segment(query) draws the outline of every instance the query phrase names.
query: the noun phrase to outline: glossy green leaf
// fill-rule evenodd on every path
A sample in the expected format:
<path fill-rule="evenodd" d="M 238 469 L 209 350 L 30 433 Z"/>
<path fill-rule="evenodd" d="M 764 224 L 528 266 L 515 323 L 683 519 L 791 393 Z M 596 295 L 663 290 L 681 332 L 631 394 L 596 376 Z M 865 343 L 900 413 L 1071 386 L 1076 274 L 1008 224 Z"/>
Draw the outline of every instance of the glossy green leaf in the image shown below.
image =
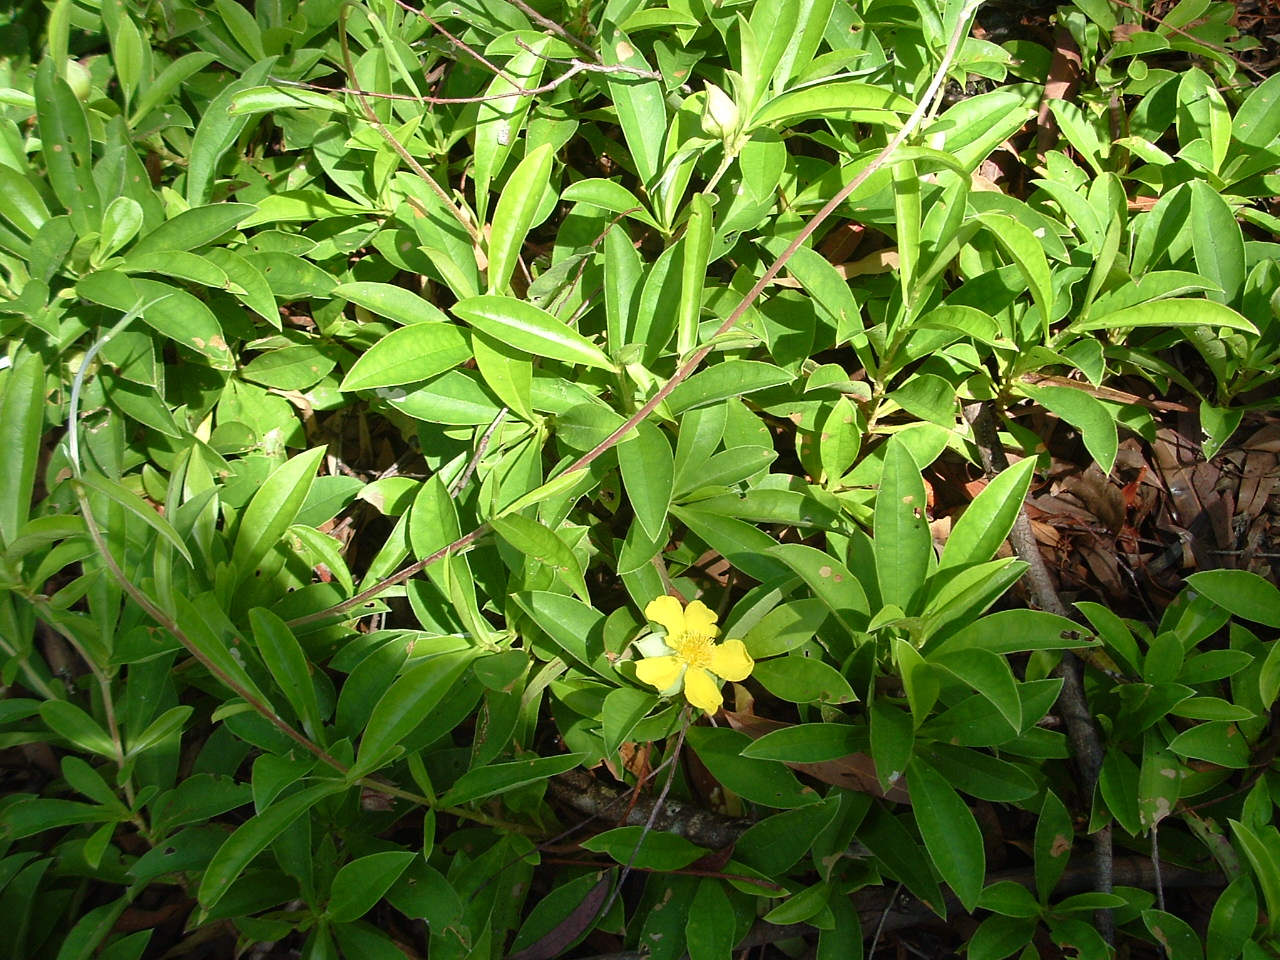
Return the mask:
<path fill-rule="evenodd" d="M 306 734 L 314 739 L 320 739 L 323 733 L 320 712 L 309 665 L 303 648 L 287 625 L 272 611 L 260 607 L 249 610 L 249 617 L 258 651 L 277 684 L 301 720 Z"/>
<path fill-rule="evenodd" d="M 447 317 L 434 304 L 408 289 L 389 283 L 364 281 L 338 284 L 332 291 L 333 297 L 347 300 L 376 314 L 406 326 L 419 323 L 447 321 Z"/>
<path fill-rule="evenodd" d="M 431 657 L 413 666 L 396 679 L 379 699 L 373 709 L 360 742 L 357 765 L 347 774 L 351 778 L 366 775 L 374 771 L 421 720 L 427 711 L 437 705 L 455 685 L 476 654 L 471 649 Z"/>
<path fill-rule="evenodd" d="M 909 762 L 908 775 L 912 797 L 912 809 L 926 847 L 943 879 L 949 884 L 968 911 L 973 911 L 984 884 L 986 864 L 982 836 L 972 813 L 943 777 L 918 755 Z"/>
<path fill-rule="evenodd" d="M 585 604 L 590 602 L 581 564 L 571 549 L 557 533 L 535 520 L 515 512 L 490 519 L 489 524 L 499 536 L 516 550 L 537 564 L 551 567 L 556 573 Z"/>
<path fill-rule="evenodd" d="M 1118 449 L 1118 433 L 1113 415 L 1102 403 L 1083 390 L 1070 387 L 1021 385 L 1020 389 L 1027 395 L 1061 418 L 1079 429 L 1086 447 L 1104 473 L 1109 474 L 1114 464 Z"/>
<path fill-rule="evenodd" d="M 1234 878 L 1219 896 L 1213 908 L 1208 927 L 1208 934 L 1205 940 L 1206 960 L 1232 960 L 1239 956 L 1258 923 L 1258 908 L 1257 897 L 1252 877 L 1244 874 Z"/>
<path fill-rule="evenodd" d="M 360 357 L 347 373 L 339 388 L 345 392 L 403 385 L 429 379 L 454 368 L 472 356 L 469 339 L 464 331 L 449 323 L 415 323 L 393 331 L 376 343 Z"/>
<path fill-rule="evenodd" d="M 40 718 L 58 735 L 69 741 L 72 745 L 88 752 L 111 758 L 116 756 L 115 745 L 106 731 L 88 714 L 76 705 L 64 700 L 49 700 L 40 705 Z"/>
<path fill-rule="evenodd" d="M 417 855 L 411 850 L 388 850 L 361 857 L 343 865 L 334 876 L 326 915 L 333 923 L 349 923 L 367 914 L 395 883 Z"/>
<path fill-rule="evenodd" d="M 625 826 L 606 831 L 584 841 L 582 845 L 585 849 L 606 854 L 622 864 L 645 870 L 666 871 L 680 870 L 706 854 L 706 850 L 675 834 L 652 830 L 646 831 L 642 826 Z"/>
<path fill-rule="evenodd" d="M 544 144 L 533 149 L 517 166 L 503 186 L 493 217 L 489 241 L 488 293 L 495 294 L 506 290 L 527 235 L 547 189 L 552 165 L 551 144 Z"/>
<path fill-rule="evenodd" d="M 145 503 L 133 492 L 118 482 L 93 472 L 85 472 L 75 482 L 82 485 L 85 489 L 100 494 L 122 507 L 133 516 L 142 521 L 179 552 L 189 565 L 194 563 L 186 546 L 171 525 L 154 509 Z"/>
<path fill-rule="evenodd" d="M 788 372 L 772 364 L 749 360 L 730 360 L 702 369 L 675 388 L 667 399 L 668 410 L 674 415 L 733 397 L 737 397 L 790 382 L 793 378 Z"/>
<path fill-rule="evenodd" d="M 1253 323 L 1231 308 L 1210 300 L 1172 298 L 1130 306 L 1104 315 L 1090 314 L 1089 318 L 1072 324 L 1071 329 L 1076 332 L 1096 330 L 1118 330 L 1137 327 L 1172 327 L 1183 328 L 1203 326 L 1209 328 L 1221 328 L 1254 334 L 1258 331 Z"/>
<path fill-rule="evenodd" d="M 874 547 L 877 577 L 883 601 L 906 611 L 912 598 L 923 584 L 929 567 L 933 549 L 928 523 L 925 492 L 920 468 L 905 445 L 895 436 L 888 441 L 879 491 L 876 498 Z"/>
<path fill-rule="evenodd" d="M 687 730 L 687 741 L 714 776 L 728 789 L 749 801 L 775 808 L 792 808 L 817 802 L 822 798 L 811 788 L 800 784 L 789 770 L 779 763 L 745 757 L 742 752 L 751 741 L 746 735 L 730 729 L 695 726 Z"/>
<path fill-rule="evenodd" d="M 1256 574 L 1248 571 L 1224 570 L 1201 571 L 1188 577 L 1187 582 L 1191 587 L 1237 617 L 1273 627 L 1280 627 L 1280 589 Z"/>
<path fill-rule="evenodd" d="M 884 87 L 855 81 L 835 81 L 788 91 L 766 102 L 751 119 L 749 127 L 773 125 L 785 126 L 813 116 L 835 116 L 855 122 L 895 125 L 899 124 L 899 115 L 910 114 L 916 105 Z"/>
<path fill-rule="evenodd" d="M 535 357 L 545 357 L 612 371 L 614 365 L 599 347 L 551 314 L 526 302 L 503 296 L 485 295 L 464 299 L 451 308 L 456 315 L 477 329 Z"/>
<path fill-rule="evenodd" d="M 31 508 L 37 464 L 44 421 L 46 371 L 40 355 L 22 351 L 16 357 L 13 367 L 0 375 L 0 443 L 8 453 L 0 464 L 0 542 L 11 545 L 28 518 Z"/>
<path fill-rule="evenodd" d="M 1151 934 L 1162 946 L 1169 960 L 1202 960 L 1204 953 L 1200 937 L 1186 921 L 1172 914 L 1158 910 L 1145 910 L 1142 915 L 1144 923 Z"/>
<path fill-rule="evenodd" d="M 1035 458 L 1027 457 L 995 476 L 970 504 L 952 528 L 939 562 L 940 569 L 962 564 L 986 562 L 994 556 L 1008 535 L 1022 507 L 1034 473 Z"/>
<path fill-rule="evenodd" d="M 126 314 L 142 306 L 141 318 L 161 334 L 206 357 L 216 369 L 230 370 L 235 368 L 235 360 L 228 346 L 218 319 L 204 302 L 174 285 L 141 277 L 131 277 L 116 270 L 106 270 L 88 275 L 79 281 L 75 288 L 77 295 Z"/>
<path fill-rule="evenodd" d="M 210 910 L 217 903 L 254 859 L 299 817 L 321 800 L 345 789 L 344 783 L 331 781 L 314 784 L 270 806 L 241 825 L 223 844 L 209 862 L 200 884 L 197 896 L 203 907 Z"/>
<path fill-rule="evenodd" d="M 665 432 L 651 421 L 645 420 L 636 425 L 634 442 L 622 444 L 617 448 L 623 482 L 630 502 L 638 520 L 649 537 L 655 540 L 662 535 L 672 497 L 674 482 L 674 458 L 670 443 Z"/>
<path fill-rule="evenodd" d="M 241 583 L 251 577 L 265 556 L 281 539 L 296 517 L 307 497 L 320 462 L 326 451 L 326 447 L 315 447 L 291 458 L 272 472 L 249 503 L 240 522 L 231 560 L 236 571 L 237 581 Z"/>
<path fill-rule="evenodd" d="M 441 799 L 441 805 L 460 806 L 516 787 L 546 779 L 575 768 L 583 761 L 585 755 L 580 753 L 552 757 L 525 759 L 478 768 L 465 773 Z"/>
<path fill-rule="evenodd" d="M 34 88 L 43 159 L 50 185 L 67 212 L 80 238 L 85 239 L 98 232 L 102 221 L 103 205 L 98 186 L 93 176 L 93 155 L 88 118 L 84 107 L 63 78 L 55 73 L 53 60 L 45 59 L 36 70 Z"/>
<path fill-rule="evenodd" d="M 801 656 L 782 656 L 756 663 L 752 676 L 768 691 L 783 700 L 799 703 L 844 703 L 857 699 L 847 680 L 835 669 L 822 661 Z"/>
<path fill-rule="evenodd" d="M 265 82 L 274 66 L 276 58 L 272 57 L 253 64 L 250 68 L 242 72 L 239 78 L 223 88 L 208 105 L 191 141 L 186 183 L 186 200 L 190 206 L 196 207 L 210 202 L 219 165 L 223 157 L 248 125 L 250 114 L 232 116 L 229 111 L 236 98 L 245 91 L 261 85 Z"/>
<path fill-rule="evenodd" d="M 862 750 L 866 744 L 865 734 L 851 726 L 826 723 L 801 723 L 773 731 L 756 740 L 744 749 L 743 756 L 792 763 L 819 763 L 834 760 Z"/>
<path fill-rule="evenodd" d="M 861 585 L 844 564 L 828 554 L 803 544 L 784 544 L 769 548 L 769 553 L 783 562 L 802 578 L 815 595 L 850 632 L 864 627 L 871 613 L 866 595 Z"/>

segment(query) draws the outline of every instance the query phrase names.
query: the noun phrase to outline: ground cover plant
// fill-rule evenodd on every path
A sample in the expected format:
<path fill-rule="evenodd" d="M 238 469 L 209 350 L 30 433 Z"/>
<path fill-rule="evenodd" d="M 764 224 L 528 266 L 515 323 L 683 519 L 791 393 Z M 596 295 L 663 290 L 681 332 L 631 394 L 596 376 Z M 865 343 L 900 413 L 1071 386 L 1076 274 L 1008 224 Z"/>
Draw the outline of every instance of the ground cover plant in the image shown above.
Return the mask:
<path fill-rule="evenodd" d="M 1280 108 L 1235 4 L 1083 1 L 1033 8 L 920 0 L 815 0 L 402 3 L 61 0 L 5 7 L 0 113 L 0 684 L 0 909 L 9 957 L 301 956 L 306 958 L 861 957 L 888 946 L 925 955 L 1260 960 L 1280 950 L 1280 772 L 1276 768 L 1280 598 L 1272 573 L 1280 345 Z"/>

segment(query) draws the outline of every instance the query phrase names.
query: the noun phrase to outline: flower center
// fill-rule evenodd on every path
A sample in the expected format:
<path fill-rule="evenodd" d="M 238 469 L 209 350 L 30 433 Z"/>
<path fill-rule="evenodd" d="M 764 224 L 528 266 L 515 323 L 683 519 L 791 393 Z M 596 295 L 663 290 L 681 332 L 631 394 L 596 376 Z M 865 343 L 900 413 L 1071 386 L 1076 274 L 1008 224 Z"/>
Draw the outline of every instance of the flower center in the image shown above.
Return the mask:
<path fill-rule="evenodd" d="M 684 631 L 672 639 L 671 646 L 676 652 L 677 659 L 688 666 L 694 667 L 705 668 L 709 666 L 712 660 L 714 644 L 712 636 L 692 631 Z"/>

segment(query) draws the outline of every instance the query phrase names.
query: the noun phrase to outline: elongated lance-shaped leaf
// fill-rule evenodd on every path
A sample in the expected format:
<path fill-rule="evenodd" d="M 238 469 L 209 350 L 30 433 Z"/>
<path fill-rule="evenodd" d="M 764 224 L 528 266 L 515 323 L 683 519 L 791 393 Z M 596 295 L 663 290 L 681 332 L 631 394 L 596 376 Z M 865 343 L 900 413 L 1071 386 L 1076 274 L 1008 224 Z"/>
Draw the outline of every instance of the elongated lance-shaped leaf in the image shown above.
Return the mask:
<path fill-rule="evenodd" d="M 240 522 L 232 555 L 232 564 L 236 571 L 236 583 L 242 582 L 251 576 L 267 553 L 280 541 L 284 533 L 294 521 L 311 488 L 318 465 L 325 452 L 326 447 L 316 447 L 294 457 L 276 469 L 267 479 L 248 505 Z"/>

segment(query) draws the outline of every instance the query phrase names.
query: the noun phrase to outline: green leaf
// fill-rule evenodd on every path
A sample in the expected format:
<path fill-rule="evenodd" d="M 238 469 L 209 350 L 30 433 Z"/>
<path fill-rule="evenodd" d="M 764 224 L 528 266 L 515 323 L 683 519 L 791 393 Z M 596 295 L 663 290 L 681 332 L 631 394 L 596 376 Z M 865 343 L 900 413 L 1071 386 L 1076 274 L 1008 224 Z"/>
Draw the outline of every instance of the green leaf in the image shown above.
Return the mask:
<path fill-rule="evenodd" d="M 49 212 L 42 198 L 30 180 L 16 169 L 0 164 L 0 214 L 26 237 L 32 240 L 49 218 Z"/>
<path fill-rule="evenodd" d="M 58 199 L 63 204 L 80 239 L 86 240 L 99 231 L 103 213 L 102 201 L 93 173 L 93 155 L 88 118 L 84 107 L 63 78 L 55 73 L 53 60 L 44 59 L 35 73 L 34 90 L 42 153 L 49 183 Z"/>
<path fill-rule="evenodd" d="M 692 901 L 685 932 L 686 946 L 690 960 L 723 960 L 731 955 L 735 945 L 737 924 L 734 909 L 721 881 L 715 878 L 708 878 L 700 881 Z"/>
<path fill-rule="evenodd" d="M 179 734 L 194 711 L 193 707 L 186 705 L 171 707 L 136 736 L 130 736 L 126 757 L 136 756 L 162 743 L 170 737 Z"/>
<path fill-rule="evenodd" d="M 752 657 L 758 660 L 786 652 L 802 645 L 811 639 L 827 617 L 827 607 L 822 600 L 815 598 L 792 601 L 781 605 L 768 612 L 742 639 Z"/>
<path fill-rule="evenodd" d="M 1272 75 L 1250 92 L 1233 119 L 1232 134 L 1234 139 L 1245 146 L 1264 149 L 1271 145 L 1280 133 L 1280 111 L 1277 107 L 1277 101 L 1280 97 L 1280 75 Z"/>
<path fill-rule="evenodd" d="M 439 801 L 444 806 L 459 806 L 527 784 L 547 779 L 575 768 L 586 758 L 586 754 L 576 753 L 552 757 L 525 759 L 482 767 L 463 774 Z"/>
<path fill-rule="evenodd" d="M 1037 819 L 1034 840 L 1036 889 L 1041 903 L 1048 903 L 1068 863 L 1074 842 L 1074 830 L 1070 814 L 1061 800 L 1053 790 L 1047 790 Z"/>
<path fill-rule="evenodd" d="M 1257 574 L 1248 571 L 1223 569 L 1198 572 L 1186 578 L 1188 585 L 1237 617 L 1273 627 L 1280 627 L 1280 589 Z"/>
<path fill-rule="evenodd" d="M 446 321 L 448 317 L 434 304 L 410 290 L 389 283 L 375 282 L 351 282 L 337 285 L 332 291 L 333 297 L 347 300 L 376 314 L 406 326 L 421 323 Z"/>
<path fill-rule="evenodd" d="M 1121 330 L 1134 327 L 1179 328 L 1198 327 L 1221 328 L 1255 334 L 1259 332 L 1254 324 L 1231 308 L 1211 300 L 1171 298 L 1130 306 L 1104 315 L 1090 314 L 1088 319 L 1071 324 L 1070 330 L 1074 332 L 1097 330 Z"/>
<path fill-rule="evenodd" d="M 691 199 L 684 237 L 680 240 L 681 272 L 681 290 L 677 313 L 677 352 L 686 354 L 698 346 L 698 328 L 706 279 L 707 267 L 713 240 L 713 216 L 709 201 L 703 193 L 696 193 Z"/>
<path fill-rule="evenodd" d="M 394 681 L 374 706 L 360 743 L 358 761 L 348 774 L 350 779 L 368 775 L 378 768 L 387 756 L 420 721 L 428 710 L 440 703 L 457 682 L 476 654 L 472 649 L 441 654 L 416 664 Z"/>
<path fill-rule="evenodd" d="M 926 512 L 926 497 L 921 471 L 908 449 L 895 434 L 888 442 L 875 510 L 874 543 L 877 576 L 883 601 L 906 611 L 913 596 L 923 584 L 929 567 L 933 549 Z"/>
<path fill-rule="evenodd" d="M 46 370 L 39 354 L 24 351 L 17 354 L 13 367 L 0 378 L 0 447 L 7 451 L 0 466 L 0 543 L 10 545 L 28 518 L 31 509 L 37 463 L 40 454 L 44 420 Z"/>
<path fill-rule="evenodd" d="M 1180 756 L 1204 761 L 1231 769 L 1246 769 L 1250 763 L 1250 746 L 1244 735 L 1235 723 L 1224 721 L 1208 721 L 1186 730 L 1174 737 L 1169 743 L 1169 750 Z"/>
<path fill-rule="evenodd" d="M 584 849 L 609 855 L 619 863 L 638 869 L 666 872 L 682 869 L 706 854 L 706 850 L 675 834 L 652 830 L 647 831 L 641 826 L 625 826 L 606 831 L 581 842 Z"/>
<path fill-rule="evenodd" d="M 590 603 L 581 563 L 571 549 L 557 533 L 535 520 L 517 513 L 509 513 L 491 519 L 489 523 L 496 533 L 513 548 L 537 564 L 550 566 L 584 603 Z"/>
<path fill-rule="evenodd" d="M 489 242 L 488 293 L 495 294 L 509 289 L 510 278 L 524 243 L 549 183 L 552 161 L 552 144 L 543 144 L 531 150 L 507 179 L 502 188 L 492 221 Z"/>
<path fill-rule="evenodd" d="M 1114 418 L 1108 408 L 1082 389 L 1058 386 L 1034 386 L 1023 384 L 1018 387 L 1023 393 L 1080 430 L 1086 448 L 1106 475 L 1110 473 L 1118 450 L 1118 433 Z"/>
<path fill-rule="evenodd" d="M 139 239 L 130 250 L 130 257 L 172 251 L 188 251 L 208 244 L 227 233 L 256 210 L 255 205 L 239 203 L 216 203 L 185 210 L 165 221 Z"/>
<path fill-rule="evenodd" d="M 215 315 L 204 302 L 174 285 L 141 277 L 131 277 L 120 271 L 108 270 L 87 275 L 76 284 L 75 293 L 91 301 L 127 314 L 145 303 L 141 313 L 142 319 L 160 333 L 176 342 L 205 356 L 217 370 L 235 370 L 235 358 L 228 347 L 220 324 Z"/>
<path fill-rule="evenodd" d="M 1200 938 L 1192 927 L 1183 920 L 1169 913 L 1158 910 L 1145 910 L 1142 914 L 1143 922 L 1152 935 L 1163 947 L 1169 960 L 1201 960 L 1204 956 Z"/>
<path fill-rule="evenodd" d="M 255 63 L 235 80 L 223 88 L 205 108 L 201 119 L 191 140 L 186 181 L 186 201 L 192 207 L 207 204 L 211 199 L 218 166 L 223 156 L 233 145 L 248 125 L 250 115 L 231 116 L 229 109 L 240 94 L 265 82 L 275 64 L 276 58 L 271 57 Z"/>
<path fill-rule="evenodd" d="M 777 124 L 780 128 L 813 116 L 832 117 L 837 116 L 854 122 L 898 125 L 900 115 L 911 114 L 916 104 L 885 87 L 856 81 L 835 81 L 791 90 L 766 102 L 750 120 L 749 128 Z"/>
<path fill-rule="evenodd" d="M 364 856 L 343 865 L 334 875 L 329 902 L 325 914 L 331 922 L 342 924 L 351 923 L 367 914 L 396 882 L 417 855 L 411 850 L 389 850 Z"/>
<path fill-rule="evenodd" d="M 663 535 L 674 486 L 674 460 L 670 443 L 664 431 L 651 421 L 645 420 L 636 425 L 634 442 L 620 444 L 617 449 L 623 482 L 632 507 L 644 531 L 653 541 Z"/>
<path fill-rule="evenodd" d="M 76 705 L 64 700 L 50 700 L 41 704 L 39 712 L 42 719 L 49 728 L 75 746 L 92 753 L 111 758 L 116 758 L 115 744 L 105 730 L 88 714 Z"/>
<path fill-rule="evenodd" d="M 473 355 L 467 334 L 452 323 L 413 323 L 395 330 L 377 342 L 358 359 L 345 376 L 339 388 L 344 392 L 394 386 L 430 379 L 461 364 Z"/>
<path fill-rule="evenodd" d="M 787 768 L 778 763 L 745 757 L 742 753 L 751 741 L 746 735 L 730 729 L 694 726 L 688 729 L 687 738 L 689 744 L 716 779 L 728 789 L 749 801 L 773 808 L 793 808 L 817 802 L 822 798 L 812 788 L 801 785 Z"/>
<path fill-rule="evenodd" d="M 305 652 L 293 633 L 280 617 L 265 608 L 258 607 L 249 610 L 249 618 L 260 655 L 278 685 L 302 722 L 307 735 L 315 740 L 323 735 L 323 728 L 312 676 Z"/>
<path fill-rule="evenodd" d="M 195 564 L 185 545 L 171 525 L 153 509 L 142 501 L 139 496 L 118 482 L 93 472 L 84 472 L 74 483 L 79 484 L 88 490 L 102 495 L 122 507 L 133 516 L 142 521 L 177 550 L 190 566 Z"/>
<path fill-rule="evenodd" d="M 1244 239 L 1240 226 L 1230 205 L 1220 194 L 1204 181 L 1197 180 L 1190 183 L 1191 199 L 1191 213 L 1190 218 L 1192 246 L 1197 273 L 1216 284 L 1222 292 L 1208 291 L 1209 299 L 1225 304 L 1238 303 L 1244 285 L 1246 265 Z"/>
<path fill-rule="evenodd" d="M 232 117 L 292 109 L 304 109 L 346 113 L 347 107 L 342 101 L 321 92 L 302 88 L 271 86 L 256 86 L 240 89 L 228 103 L 227 112 Z"/>
<path fill-rule="evenodd" d="M 629 189 L 614 181 L 596 178 L 575 181 L 561 192 L 561 200 L 568 202 L 582 202 L 614 213 L 631 217 L 657 230 L 660 226 L 647 211 L 643 203 Z M 611 338 L 611 347 L 622 346 L 613 343 Z M 626 236 L 622 232 L 617 236 Z"/>
<path fill-rule="evenodd" d="M 987 485 L 969 505 L 950 533 L 939 562 L 939 570 L 962 564 L 986 562 L 994 556 L 1008 535 L 1022 507 L 1034 473 L 1035 457 L 1028 457 L 998 474 Z"/>
<path fill-rule="evenodd" d="M 1206 960 L 1235 960 L 1240 954 L 1258 922 L 1258 903 L 1252 877 L 1242 874 L 1234 879 L 1219 896 L 1213 908 L 1208 927 L 1208 935 L 1205 940 Z"/>
<path fill-rule="evenodd" d="M 870 714 L 870 746 L 877 777 L 882 789 L 886 791 L 899 782 L 906 771 L 915 746 L 914 722 L 910 713 L 895 705 L 878 700 L 872 704 Z"/>
<path fill-rule="evenodd" d="M 526 302 L 503 296 L 484 295 L 462 299 L 452 309 L 456 315 L 477 329 L 497 339 L 529 354 L 612 371 L 615 366 L 599 347 L 551 314 Z"/>
<path fill-rule="evenodd" d="M 866 732 L 852 726 L 829 723 L 802 723 L 775 730 L 754 741 L 744 749 L 743 756 L 787 763 L 820 763 L 838 759 L 863 750 L 866 746 Z"/>
<path fill-rule="evenodd" d="M 1051 321 L 1054 298 L 1052 281 L 1043 246 L 1029 228 L 1014 218 L 997 213 L 978 214 L 978 219 L 985 225 L 999 246 L 1013 259 L 1024 279 L 1039 310 L 1042 322 L 1046 330 Z"/>
<path fill-rule="evenodd" d="M 790 382 L 794 377 L 782 368 L 764 362 L 747 360 L 729 360 L 703 369 L 676 387 L 667 398 L 668 409 L 674 415 L 733 397 L 737 397 Z"/>
<path fill-rule="evenodd" d="M 1255 878 L 1262 894 L 1269 920 L 1269 931 L 1273 937 L 1280 932 L 1280 836 L 1273 825 L 1262 827 L 1256 832 L 1240 822 L 1228 819 L 1239 846 L 1244 852 L 1253 870 Z"/>
<path fill-rule="evenodd" d="M 209 862 L 201 882 L 197 896 L 204 909 L 212 909 L 255 857 L 260 853 L 300 816 L 321 800 L 345 789 L 344 783 L 331 781 L 315 784 L 274 804 L 241 825 L 223 844 Z"/>
<path fill-rule="evenodd" d="M 929 664 L 951 674 L 970 686 L 993 704 L 1014 729 L 1022 730 L 1022 706 L 1017 684 L 1007 660 L 998 654 L 982 648 L 971 648 L 942 655 L 934 654 L 928 658 Z"/>
<path fill-rule="evenodd" d="M 1173 813 L 1181 792 L 1182 768 L 1174 753 L 1163 747 L 1159 739 L 1149 733 L 1144 737 L 1142 761 L 1138 781 L 1138 799 L 1139 821 L 1144 828 L 1153 829 L 1165 818 Z"/>
<path fill-rule="evenodd" d="M 841 703 L 850 702 L 857 699 L 847 680 L 834 668 L 819 660 L 797 655 L 776 658 L 756 663 L 751 675 L 771 693 L 783 700 L 798 703 Z"/>
<path fill-rule="evenodd" d="M 651 188 L 662 165 L 662 149 L 668 126 L 663 88 L 660 82 L 618 72 L 604 74 L 609 98 L 613 102 L 626 144 L 642 183 Z M 607 19 L 601 30 L 598 42 L 606 66 L 623 65 L 644 71 L 652 69 L 627 36 Z"/>
<path fill-rule="evenodd" d="M 260 562 L 281 539 L 288 528 L 293 523 L 311 488 L 317 469 L 327 447 L 320 446 L 297 455 L 275 469 L 262 485 L 247 506 L 239 525 L 231 560 L 236 572 L 236 583 L 242 583 L 254 574 Z"/>
<path fill-rule="evenodd" d="M 967 911 L 973 912 L 984 884 L 986 864 L 982 835 L 971 811 L 941 775 L 918 755 L 909 762 L 908 775 L 912 798 L 912 809 L 926 847 L 943 879 L 950 885 Z"/>
<path fill-rule="evenodd" d="M 798 575 L 849 632 L 865 628 L 870 616 L 870 609 L 866 595 L 861 585 L 843 563 L 828 554 L 803 544 L 784 544 L 770 547 L 768 552 L 783 562 Z"/>
<path fill-rule="evenodd" d="M 1004 960 L 1020 950 L 1031 941 L 1039 924 L 1039 915 L 1030 917 L 1008 916 L 997 913 L 984 919 L 972 936 L 966 948 L 966 956 L 971 960 Z"/>

